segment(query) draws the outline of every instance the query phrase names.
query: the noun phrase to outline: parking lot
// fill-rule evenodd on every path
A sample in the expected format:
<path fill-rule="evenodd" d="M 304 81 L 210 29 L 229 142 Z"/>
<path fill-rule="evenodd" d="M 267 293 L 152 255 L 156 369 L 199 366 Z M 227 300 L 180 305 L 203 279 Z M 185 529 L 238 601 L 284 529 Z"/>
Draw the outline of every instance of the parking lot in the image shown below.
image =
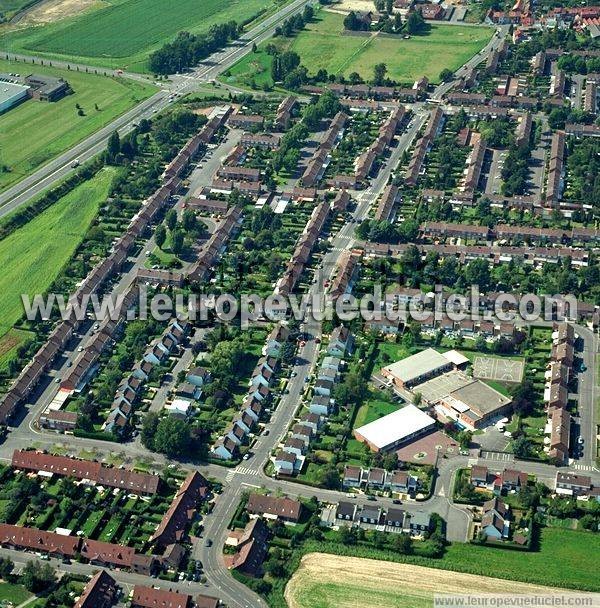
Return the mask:
<path fill-rule="evenodd" d="M 524 360 L 518 360 L 490 357 L 477 357 L 474 362 L 473 369 L 473 374 L 475 378 L 486 380 L 493 380 L 516 384 L 522 382 L 525 365 Z"/>

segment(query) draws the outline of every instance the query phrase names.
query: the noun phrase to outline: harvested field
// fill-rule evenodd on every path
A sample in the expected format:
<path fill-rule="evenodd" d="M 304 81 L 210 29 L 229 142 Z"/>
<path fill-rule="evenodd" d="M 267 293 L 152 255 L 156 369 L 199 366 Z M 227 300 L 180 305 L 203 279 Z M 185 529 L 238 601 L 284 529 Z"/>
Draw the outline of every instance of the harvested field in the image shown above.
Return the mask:
<path fill-rule="evenodd" d="M 92 7 L 100 7 L 107 4 L 106 2 L 95 0 L 48 0 L 37 4 L 27 11 L 19 21 L 20 25 L 39 25 L 56 22 L 69 17 L 77 16 Z"/>
<path fill-rule="evenodd" d="M 372 608 L 429 608 L 434 594 L 502 593 L 509 591 L 505 580 L 428 568 L 420 566 L 317 553 L 312 553 L 303 557 L 300 567 L 286 587 L 285 598 L 291 608 L 354 608 L 361 606 Z M 510 582 L 510 594 L 545 594 L 556 593 L 555 589 L 530 584 Z"/>

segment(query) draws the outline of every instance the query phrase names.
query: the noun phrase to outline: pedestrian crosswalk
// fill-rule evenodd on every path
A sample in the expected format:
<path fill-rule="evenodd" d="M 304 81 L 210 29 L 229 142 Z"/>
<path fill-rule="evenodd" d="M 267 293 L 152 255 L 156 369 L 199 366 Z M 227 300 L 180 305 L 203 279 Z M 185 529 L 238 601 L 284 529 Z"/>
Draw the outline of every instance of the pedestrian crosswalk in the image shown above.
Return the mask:
<path fill-rule="evenodd" d="M 578 464 L 574 464 L 573 463 L 572 468 L 576 470 L 590 472 L 599 472 L 599 469 L 591 465 Z"/>
<path fill-rule="evenodd" d="M 236 474 L 254 476 L 258 476 L 259 472 L 249 467 L 239 466 L 234 469 L 229 470 L 225 478 L 225 482 L 231 482 Z"/>

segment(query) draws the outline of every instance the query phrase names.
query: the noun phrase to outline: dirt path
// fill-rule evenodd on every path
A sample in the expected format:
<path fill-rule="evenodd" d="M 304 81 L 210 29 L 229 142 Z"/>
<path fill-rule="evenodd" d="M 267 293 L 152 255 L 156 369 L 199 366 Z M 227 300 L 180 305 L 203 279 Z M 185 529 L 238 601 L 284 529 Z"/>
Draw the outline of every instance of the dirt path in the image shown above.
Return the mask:
<path fill-rule="evenodd" d="M 42 0 L 25 9 L 13 17 L 11 21 L 11 25 L 19 24 L 21 26 L 41 25 L 58 21 L 68 17 L 74 16 L 82 12 L 95 5 L 101 6 L 105 3 L 101 0 Z"/>
<path fill-rule="evenodd" d="M 392 593 L 430 601 L 434 594 L 500 593 L 523 594 L 541 594 L 556 593 L 558 589 L 524 583 L 510 582 L 508 588 L 505 580 L 413 565 L 350 557 L 344 557 L 319 553 L 312 553 L 303 557 L 300 567 L 286 586 L 285 598 L 290 608 L 311 608 L 300 601 L 303 589 L 317 585 L 329 586 L 343 584 L 348 587 L 348 598 L 353 597 L 352 602 L 359 598 L 352 596 L 352 587 L 359 587 L 357 593 L 365 600 L 370 590 L 375 595 L 383 590 Z M 382 606 L 372 597 L 369 601 L 369 607 Z"/>

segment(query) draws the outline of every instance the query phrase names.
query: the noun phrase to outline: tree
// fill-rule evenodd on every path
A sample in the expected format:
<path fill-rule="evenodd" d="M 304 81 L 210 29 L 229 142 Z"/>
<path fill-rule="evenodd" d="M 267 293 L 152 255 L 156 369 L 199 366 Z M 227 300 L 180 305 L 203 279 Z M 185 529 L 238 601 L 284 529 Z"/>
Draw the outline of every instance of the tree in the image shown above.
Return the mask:
<path fill-rule="evenodd" d="M 464 449 L 469 449 L 471 444 L 472 436 L 472 432 L 467 430 L 462 430 L 464 431 L 459 432 L 457 438 L 461 448 Z"/>
<path fill-rule="evenodd" d="M 407 31 L 411 34 L 417 34 L 423 31 L 425 27 L 425 22 L 420 12 L 416 11 L 410 13 L 407 19 L 406 24 Z"/>
<path fill-rule="evenodd" d="M 519 458 L 525 458 L 529 456 L 531 448 L 531 443 L 527 437 L 523 435 L 515 439 L 513 443 L 513 451 L 515 455 Z"/>
<path fill-rule="evenodd" d="M 164 224 L 159 224 L 156 229 L 155 234 L 155 241 L 157 245 L 161 250 L 165 242 L 167 234 Z"/>
<path fill-rule="evenodd" d="M 439 79 L 443 82 L 448 82 L 454 79 L 454 74 L 450 69 L 446 68 L 440 72 Z"/>
<path fill-rule="evenodd" d="M 319 467 L 319 480 L 320 484 L 326 488 L 331 489 L 337 489 L 340 483 L 339 474 L 335 466 L 328 466 L 324 467 Z"/>
<path fill-rule="evenodd" d="M 395 536 L 393 545 L 396 551 L 401 554 L 408 554 L 412 553 L 412 541 L 411 537 L 407 534 L 402 533 Z"/>
<path fill-rule="evenodd" d="M 0 557 L 0 578 L 5 581 L 9 581 L 11 577 L 14 568 L 14 564 L 10 558 Z"/>
<path fill-rule="evenodd" d="M 374 66 L 374 77 L 373 82 L 375 86 L 379 86 L 383 85 L 387 71 L 387 65 L 384 63 L 379 63 Z"/>
<path fill-rule="evenodd" d="M 106 155 L 106 162 L 109 164 L 115 164 L 120 150 L 120 139 L 119 135 L 117 131 L 113 131 L 109 137 L 107 144 Z"/>
<path fill-rule="evenodd" d="M 190 232 L 196 229 L 197 225 L 197 220 L 196 215 L 192 209 L 186 209 L 183 214 L 182 221 L 183 228 L 186 232 Z"/>
<path fill-rule="evenodd" d="M 398 467 L 398 456 L 396 452 L 391 452 L 384 457 L 383 463 L 383 467 L 388 471 L 395 471 Z"/>
<path fill-rule="evenodd" d="M 33 561 L 28 561 L 22 571 L 20 579 L 25 588 L 31 592 L 36 593 L 43 590 L 46 590 L 57 582 L 53 568 L 47 563 L 43 564 Z"/>
<path fill-rule="evenodd" d="M 177 224 L 177 213 L 174 209 L 170 209 L 167 213 L 165 217 L 165 222 L 169 230 L 172 231 L 174 230 Z"/>
<path fill-rule="evenodd" d="M 155 412 L 150 412 L 144 417 L 141 434 L 141 441 L 144 446 L 149 449 L 154 450 L 154 440 L 159 422 L 159 415 Z"/>
<path fill-rule="evenodd" d="M 189 425 L 183 420 L 169 415 L 159 420 L 153 442 L 155 451 L 161 452 L 170 457 L 181 456 L 186 454 L 190 448 L 191 438 Z"/>
<path fill-rule="evenodd" d="M 357 539 L 356 538 L 356 534 L 353 529 L 346 526 L 340 526 L 339 531 L 340 541 L 346 545 L 352 545 L 356 544 Z"/>
<path fill-rule="evenodd" d="M 171 241 L 171 248 L 173 252 L 178 255 L 183 251 L 184 241 L 185 235 L 183 231 L 178 229 L 173 231 Z"/>

